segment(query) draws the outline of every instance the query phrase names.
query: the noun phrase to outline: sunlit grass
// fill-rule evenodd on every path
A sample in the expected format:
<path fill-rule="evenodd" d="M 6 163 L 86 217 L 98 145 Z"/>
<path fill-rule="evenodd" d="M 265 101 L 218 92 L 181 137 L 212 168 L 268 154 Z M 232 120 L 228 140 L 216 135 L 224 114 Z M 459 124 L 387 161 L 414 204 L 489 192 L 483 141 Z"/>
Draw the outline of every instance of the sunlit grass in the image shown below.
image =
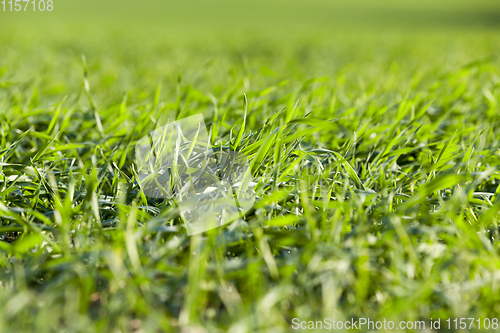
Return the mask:
<path fill-rule="evenodd" d="M 323 39 L 251 35 L 184 41 L 182 47 L 169 37 L 141 41 L 110 33 L 96 38 L 109 43 L 96 43 L 88 36 L 73 40 L 43 37 L 44 43 L 23 43 L 4 36 L 0 72 L 0 331 L 177 331 L 182 329 L 215 332 L 290 331 L 292 318 L 308 320 L 365 318 L 395 320 L 423 320 L 458 317 L 497 318 L 500 311 L 499 275 L 500 145 L 500 69 L 497 57 L 500 44 L 495 30 L 464 34 L 452 30 L 434 34 L 362 33 Z M 231 149 L 247 154 L 256 186 L 257 203 L 244 217 L 228 225 L 188 237 L 177 209 L 164 200 L 148 198 L 137 182 L 134 161 L 134 145 L 145 135 L 168 121 L 203 112 L 215 148 Z"/>

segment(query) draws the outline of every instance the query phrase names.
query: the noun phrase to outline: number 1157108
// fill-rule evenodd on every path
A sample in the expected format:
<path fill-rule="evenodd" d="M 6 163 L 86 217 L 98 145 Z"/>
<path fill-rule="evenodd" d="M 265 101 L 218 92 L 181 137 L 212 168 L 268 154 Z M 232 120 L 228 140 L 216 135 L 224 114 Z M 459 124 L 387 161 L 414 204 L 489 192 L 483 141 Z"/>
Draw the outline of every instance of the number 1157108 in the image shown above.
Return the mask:
<path fill-rule="evenodd" d="M 53 0 L 1 0 L 0 4 L 3 11 L 53 11 Z"/>

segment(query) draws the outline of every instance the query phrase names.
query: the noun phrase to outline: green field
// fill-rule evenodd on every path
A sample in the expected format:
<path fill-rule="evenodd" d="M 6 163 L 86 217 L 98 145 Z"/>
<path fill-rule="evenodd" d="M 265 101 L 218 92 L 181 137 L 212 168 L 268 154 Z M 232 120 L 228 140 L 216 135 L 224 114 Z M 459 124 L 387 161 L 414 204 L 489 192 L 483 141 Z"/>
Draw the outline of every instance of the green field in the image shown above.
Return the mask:
<path fill-rule="evenodd" d="M 446 331 L 448 318 L 480 318 L 464 331 L 497 331 L 493 323 L 500 320 L 500 3 L 492 0 L 394 1 L 259 0 L 253 1 L 57 1 L 52 12 L 6 12 L 0 3 L 0 332 L 293 332 L 292 320 L 313 321 L 331 318 L 336 320 L 425 321 L 426 329 L 407 330 L 431 332 L 429 320 L 441 318 L 441 331 Z M 134 151 L 137 141 L 162 124 L 202 112 L 214 146 L 248 154 L 256 189 L 256 204 L 244 217 L 222 227 L 189 237 L 174 202 L 147 197 L 137 181 Z M 485 317 L 492 325 L 484 330 Z"/>

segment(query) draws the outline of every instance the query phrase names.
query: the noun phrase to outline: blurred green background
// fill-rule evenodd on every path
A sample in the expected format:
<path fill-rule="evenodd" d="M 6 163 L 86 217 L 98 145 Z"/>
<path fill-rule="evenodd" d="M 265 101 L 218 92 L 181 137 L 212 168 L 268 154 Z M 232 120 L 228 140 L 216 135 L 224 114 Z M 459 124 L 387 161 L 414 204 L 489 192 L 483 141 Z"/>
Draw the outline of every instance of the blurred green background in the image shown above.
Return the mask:
<path fill-rule="evenodd" d="M 218 0 L 212 1 L 107 1 L 55 0 L 53 12 L 0 12 L 0 64 L 2 85 L 23 82 L 39 83 L 39 89 L 47 96 L 74 92 L 82 88 L 82 55 L 86 55 L 91 75 L 90 79 L 99 99 L 141 87 L 145 94 L 163 81 L 172 94 L 180 72 L 184 82 L 192 83 L 206 93 L 225 89 L 230 82 L 229 72 L 243 70 L 252 75 L 247 85 L 248 91 L 258 90 L 288 80 L 338 75 L 342 71 L 360 73 L 364 80 L 370 81 L 385 73 L 390 66 L 400 66 L 399 74 L 413 77 L 418 70 L 424 79 L 431 79 L 436 70 L 445 72 L 473 61 L 499 55 L 500 2 L 491 0 L 395 1 L 391 0 L 375 1 L 360 0 L 348 1 L 307 0 L 239 1 Z"/>
<path fill-rule="evenodd" d="M 160 34 L 168 38 L 191 37 L 200 37 L 208 34 L 227 35 L 254 32 L 262 35 L 288 39 L 297 35 L 318 34 L 326 36 L 346 33 L 353 30 L 370 30 L 377 29 L 426 31 L 430 33 L 438 29 L 460 29 L 464 30 L 497 28 L 500 24 L 500 5 L 498 1 L 484 0 L 397 1 L 393 0 L 371 1 L 366 0 L 338 1 L 314 0 L 302 1 L 294 0 L 288 1 L 280 0 L 232 1 L 226 0 L 204 1 L 171 1 L 149 0 L 140 2 L 128 0 L 87 1 L 77 0 L 63 1 L 55 0 L 53 12 L 2 12 L 2 22 L 8 30 L 8 35 L 27 34 L 36 26 L 36 34 L 55 33 L 73 34 L 74 38 L 82 38 L 85 33 L 108 33 L 110 29 L 133 36 L 148 36 Z"/>

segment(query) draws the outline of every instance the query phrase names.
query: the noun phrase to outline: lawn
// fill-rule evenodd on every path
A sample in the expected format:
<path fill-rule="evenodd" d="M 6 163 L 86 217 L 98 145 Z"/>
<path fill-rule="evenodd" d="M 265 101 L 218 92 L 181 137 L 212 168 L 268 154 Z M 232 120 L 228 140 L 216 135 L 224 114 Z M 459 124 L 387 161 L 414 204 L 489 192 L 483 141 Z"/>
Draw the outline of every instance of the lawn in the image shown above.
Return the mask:
<path fill-rule="evenodd" d="M 475 318 L 474 325 L 466 330 L 484 332 L 487 318 L 492 332 L 500 319 L 500 7 L 495 1 L 364 1 L 237 1 L 90 1 L 55 1 L 53 12 L 0 12 L 0 332 L 285 332 L 294 331 L 293 320 L 321 322 L 325 318 L 347 321 L 369 318 L 374 321 L 424 321 L 429 332 L 431 322 L 440 318 L 442 331 L 456 318 Z M 203 114 L 213 148 L 247 154 L 255 189 L 255 204 L 246 214 L 223 226 L 189 236 L 175 203 L 168 200 L 148 197 L 138 179 L 135 148 L 140 139 L 163 124 L 199 113 Z"/>

